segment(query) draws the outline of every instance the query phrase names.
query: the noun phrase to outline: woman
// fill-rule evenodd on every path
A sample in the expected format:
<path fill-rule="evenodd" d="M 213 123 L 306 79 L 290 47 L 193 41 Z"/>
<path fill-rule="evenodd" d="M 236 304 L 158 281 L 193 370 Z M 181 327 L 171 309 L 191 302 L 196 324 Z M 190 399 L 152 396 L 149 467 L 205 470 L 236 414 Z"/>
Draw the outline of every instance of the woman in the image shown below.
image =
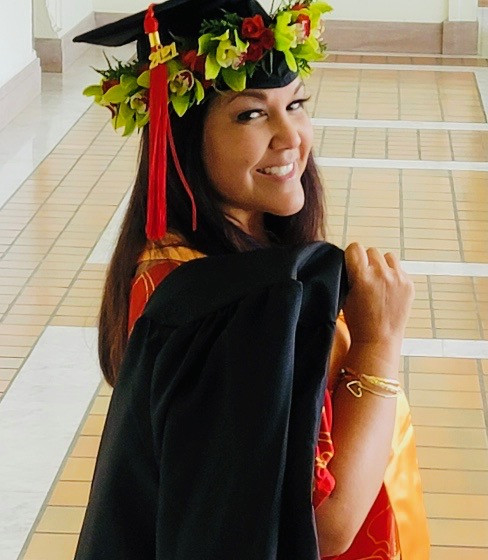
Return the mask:
<path fill-rule="evenodd" d="M 148 341 L 147 318 L 161 311 L 150 297 L 159 285 L 158 296 L 178 299 L 177 291 L 185 282 L 185 271 L 210 284 L 211 267 L 228 272 L 234 266 L 250 282 L 266 268 L 256 269 L 263 254 L 271 262 L 277 256 L 273 248 L 294 247 L 325 239 L 323 199 L 319 177 L 312 155 L 312 126 L 304 106 L 307 97 L 304 84 L 285 51 L 297 54 L 283 39 L 292 28 L 303 44 L 320 25 L 312 2 L 291 3 L 266 27 L 266 15 L 255 2 L 170 2 L 157 7 L 159 20 L 185 23 L 171 27 L 172 35 L 191 35 L 223 5 L 234 16 L 224 18 L 227 24 L 235 24 L 234 15 L 241 17 L 240 37 L 224 33 L 200 41 L 199 53 L 188 50 L 181 57 L 189 66 L 170 66 L 163 82 L 169 81 L 170 125 L 168 159 L 162 162 L 152 114 L 137 113 L 145 95 L 130 90 L 130 114 L 114 93 L 102 99 L 97 89 L 98 101 L 109 106 L 127 132 L 139 124 L 143 131 L 138 178 L 107 277 L 100 324 L 100 358 L 105 377 L 116 388 L 88 510 L 76 559 L 112 558 L 212 558 L 229 557 L 230 542 L 240 543 L 232 558 L 316 558 L 306 528 L 291 539 L 293 519 L 283 514 L 283 503 L 297 504 L 287 477 L 294 467 L 293 449 L 302 450 L 292 432 L 300 427 L 296 378 L 289 390 L 293 396 L 287 418 L 286 450 L 278 444 L 277 453 L 286 453 L 283 481 L 267 481 L 262 490 L 285 488 L 272 518 L 282 515 L 274 533 L 262 537 L 262 549 L 252 542 L 261 540 L 257 527 L 243 521 L 239 531 L 226 515 L 217 519 L 235 532 L 229 542 L 214 543 L 181 530 L 183 521 L 170 521 L 158 511 L 146 516 L 137 531 L 147 534 L 134 543 L 121 545 L 121 535 L 102 553 L 104 535 L 100 523 L 108 502 L 121 492 L 105 488 L 118 477 L 103 477 L 118 451 L 112 442 L 127 432 L 127 417 L 116 410 L 125 407 L 129 395 L 137 402 L 141 395 L 156 393 L 136 390 L 126 380 L 147 369 L 146 354 L 137 350 Z M 315 510 L 316 543 L 322 558 L 428 559 L 428 544 L 411 434 L 397 427 L 409 416 L 398 388 L 398 367 L 402 338 L 413 295 L 412 284 L 401 270 L 397 258 L 353 243 L 344 253 L 350 287 L 331 347 L 328 387 L 321 407 L 319 440 L 316 447 L 312 497 Z M 237 86 L 229 68 L 242 72 L 246 55 L 250 64 L 265 60 L 267 50 L 276 56 L 272 73 L 264 67 L 248 72 L 245 87 Z M 298 277 L 305 287 L 317 253 L 325 256 L 322 246 L 313 245 L 312 253 L 298 254 Z M 123 27 L 124 41 L 132 39 L 126 23 L 80 39 L 108 44 Z M 154 175 L 163 167 L 167 187 L 166 224 L 159 221 L 161 187 Z M 160 470 L 157 485 L 163 501 L 171 502 L 169 479 L 178 484 L 168 470 Z M 101 86 L 105 94 L 129 81 L 107 73 Z M 227 72 L 208 81 L 212 70 L 201 57 L 214 57 Z M 196 459 L 194 487 L 202 487 L 203 455 Z M 294 357 L 307 361 L 299 327 Z M 397 488 L 399 467 L 411 469 L 410 481 Z M 146 526 L 166 522 L 164 536 L 152 534 Z M 406 505 L 396 495 L 413 489 L 416 497 Z M 405 452 L 391 454 L 392 440 L 411 454 L 406 463 Z M 120 384 L 118 374 L 128 337 L 133 331 L 122 371 Z M 204 103 L 197 92 L 197 77 L 206 90 Z M 296 525 L 306 519 L 306 503 L 303 513 L 297 508 Z M 181 264 L 199 259 L 204 264 L 198 269 Z M 137 480 L 145 480 L 140 473 L 152 467 L 139 464 Z M 158 80 L 151 69 L 151 96 Z M 123 514 L 110 521 L 124 528 Z M 221 403 L 213 393 L 207 397 L 217 408 Z M 152 40 L 153 53 L 159 54 L 163 47 Z M 220 255 L 234 255 L 230 268 Z M 195 537 L 201 547 L 181 543 Z M 285 324 L 291 312 L 283 302 Z M 160 425 L 148 426 L 148 433 L 158 432 Z M 138 84 L 146 85 L 144 74 L 138 74 Z M 260 407 L 257 389 L 252 406 Z M 283 270 L 289 261 L 284 260 L 276 265 Z M 308 462 L 300 472 L 305 480 Z M 213 330 L 219 315 L 206 329 Z M 254 527 L 253 534 L 245 534 L 247 527 Z M 195 206 L 198 211 L 198 228 L 195 223 Z M 263 478 L 272 473 L 263 467 Z M 151 120 L 151 134 L 144 124 Z M 135 499 L 131 508 L 142 507 Z M 220 295 L 210 290 L 212 300 Z"/>

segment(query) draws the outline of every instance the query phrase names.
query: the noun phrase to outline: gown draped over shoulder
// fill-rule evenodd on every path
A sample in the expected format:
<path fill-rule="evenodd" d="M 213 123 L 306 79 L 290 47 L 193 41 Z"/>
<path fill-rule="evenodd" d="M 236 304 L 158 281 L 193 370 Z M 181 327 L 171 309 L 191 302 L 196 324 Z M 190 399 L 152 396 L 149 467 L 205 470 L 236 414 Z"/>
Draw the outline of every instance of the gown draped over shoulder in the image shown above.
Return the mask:
<path fill-rule="evenodd" d="M 338 556 L 325 557 L 321 560 L 428 560 L 430 546 L 412 425 L 409 406 L 403 391 L 398 398 L 396 419 L 390 459 L 380 491 L 362 526 L 348 551 Z M 158 284 L 183 263 L 206 256 L 184 245 L 181 238 L 169 233 L 165 238 L 165 246 L 147 248 L 140 257 L 137 271 L 133 281 L 130 299 L 128 331 L 129 335 Z M 333 395 L 331 386 L 325 391 L 320 430 L 316 451 L 314 475 L 313 505 L 315 509 L 334 492 L 335 479 L 327 467 L 335 452 L 331 436 L 333 416 Z M 337 327 L 343 336 L 348 336 L 347 326 L 342 313 L 338 316 Z M 331 351 L 341 354 L 345 350 L 336 343 L 337 335 Z"/>

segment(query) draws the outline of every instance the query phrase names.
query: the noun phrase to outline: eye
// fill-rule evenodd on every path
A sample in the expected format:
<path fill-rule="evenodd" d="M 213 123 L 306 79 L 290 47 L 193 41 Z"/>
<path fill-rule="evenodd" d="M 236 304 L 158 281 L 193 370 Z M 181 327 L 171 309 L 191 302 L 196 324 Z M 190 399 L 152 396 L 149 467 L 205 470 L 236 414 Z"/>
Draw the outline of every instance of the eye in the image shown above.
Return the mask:
<path fill-rule="evenodd" d="M 255 110 L 252 110 L 241 113 L 237 116 L 237 120 L 240 122 L 248 122 L 256 119 L 263 115 L 263 111 L 254 109 Z"/>
<path fill-rule="evenodd" d="M 304 107 L 305 103 L 309 101 L 311 97 L 309 95 L 309 97 L 293 101 L 288 107 L 288 110 L 296 111 Z"/>

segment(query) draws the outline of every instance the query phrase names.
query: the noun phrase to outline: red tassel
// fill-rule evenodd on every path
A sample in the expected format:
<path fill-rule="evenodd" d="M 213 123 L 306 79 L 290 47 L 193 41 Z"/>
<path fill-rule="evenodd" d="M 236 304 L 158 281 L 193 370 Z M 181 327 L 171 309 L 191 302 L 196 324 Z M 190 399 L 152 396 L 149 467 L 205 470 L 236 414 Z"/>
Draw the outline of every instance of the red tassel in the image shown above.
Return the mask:
<path fill-rule="evenodd" d="M 155 241 L 164 237 L 167 230 L 166 201 L 167 143 L 168 107 L 167 74 L 166 64 L 159 64 L 151 69 L 149 95 L 149 119 L 150 125 L 149 170 L 146 231 L 146 235 L 149 240 Z M 147 11 L 144 24 L 145 33 L 158 33 L 159 23 L 154 14 L 154 4 L 151 4 Z M 158 45 L 151 47 L 151 52 L 157 52 Z"/>
<path fill-rule="evenodd" d="M 165 236 L 167 227 L 166 212 L 166 184 L 167 162 L 167 136 L 168 114 L 167 70 L 165 64 L 160 64 L 151 71 L 151 78 L 149 105 L 150 117 L 149 183 L 148 190 L 146 235 L 149 240 L 159 240 Z"/>
<path fill-rule="evenodd" d="M 191 189 L 185 177 L 178 158 L 171 130 L 168 109 L 168 79 L 166 63 L 155 65 L 151 70 L 149 94 L 149 122 L 150 130 L 148 194 L 147 203 L 146 236 L 150 241 L 156 241 L 163 238 L 167 231 L 167 191 L 166 187 L 167 171 L 167 147 L 168 137 L 174 163 L 183 185 L 190 198 L 192 206 L 192 227 L 194 232 L 197 228 L 196 205 Z M 151 45 L 151 52 L 156 52 L 161 46 L 158 33 L 159 23 L 154 13 L 155 4 L 151 4 L 146 13 L 144 24 L 145 33 L 150 35 Z"/>

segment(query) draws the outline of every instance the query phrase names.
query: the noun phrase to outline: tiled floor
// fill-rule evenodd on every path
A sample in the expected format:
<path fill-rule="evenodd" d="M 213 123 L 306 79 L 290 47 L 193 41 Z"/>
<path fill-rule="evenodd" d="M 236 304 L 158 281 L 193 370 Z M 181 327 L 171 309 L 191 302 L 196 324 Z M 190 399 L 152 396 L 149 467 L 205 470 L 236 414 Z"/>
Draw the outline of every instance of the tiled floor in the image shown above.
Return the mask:
<path fill-rule="evenodd" d="M 403 381 L 412 406 L 432 540 L 432 560 L 480 560 L 488 557 L 488 205 L 488 129 L 483 101 L 488 95 L 487 60 L 392 55 L 388 56 L 337 53 L 317 69 L 310 83 L 317 157 L 334 158 L 336 164 L 321 168 L 327 189 L 330 240 L 342 246 L 354 239 L 397 253 L 414 273 L 416 296 L 404 346 Z M 99 60 L 100 53 L 94 49 L 70 70 L 69 80 L 46 75 L 44 97 L 29 111 L 40 132 L 54 119 L 43 117 L 42 106 L 51 114 L 66 100 L 64 126 L 41 138 L 25 139 L 26 128 L 21 121 L 0 132 L 0 199 L 5 201 L 0 210 L 0 391 L 0 516 L 0 548 L 1 560 L 71 560 L 76 546 L 110 394 L 105 384 L 98 387 L 94 329 L 110 244 L 120 219 L 120 209 L 133 175 L 138 141 L 117 138 L 110 129 L 104 110 L 76 103 L 74 93 L 95 77 L 86 78 L 85 67 Z M 419 164 L 414 170 L 399 161 Z M 366 167 L 371 159 L 378 161 L 375 168 Z M 461 171 L 453 163 L 465 162 Z"/>

